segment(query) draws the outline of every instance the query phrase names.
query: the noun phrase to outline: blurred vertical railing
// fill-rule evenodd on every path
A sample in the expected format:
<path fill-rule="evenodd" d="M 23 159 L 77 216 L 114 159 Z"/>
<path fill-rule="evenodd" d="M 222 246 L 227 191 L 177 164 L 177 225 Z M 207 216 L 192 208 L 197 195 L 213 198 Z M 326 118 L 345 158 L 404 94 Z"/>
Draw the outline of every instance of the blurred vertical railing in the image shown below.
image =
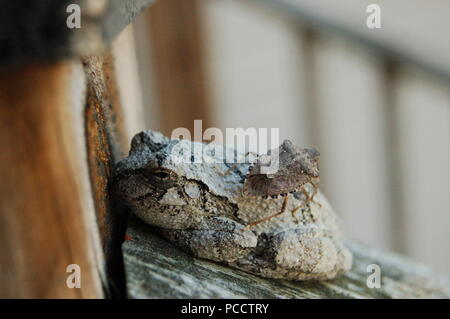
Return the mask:
<path fill-rule="evenodd" d="M 175 128 L 184 127 L 193 132 L 194 120 L 201 119 L 205 127 L 209 127 L 209 101 L 203 45 L 203 30 L 198 10 L 199 2 L 195 0 L 165 0 L 159 2 L 150 8 L 143 17 L 146 21 L 147 41 L 152 50 L 153 57 L 155 62 L 153 66 L 157 80 L 155 84 L 154 92 L 158 98 L 158 108 L 161 115 L 160 123 L 162 132 L 168 136 Z"/>

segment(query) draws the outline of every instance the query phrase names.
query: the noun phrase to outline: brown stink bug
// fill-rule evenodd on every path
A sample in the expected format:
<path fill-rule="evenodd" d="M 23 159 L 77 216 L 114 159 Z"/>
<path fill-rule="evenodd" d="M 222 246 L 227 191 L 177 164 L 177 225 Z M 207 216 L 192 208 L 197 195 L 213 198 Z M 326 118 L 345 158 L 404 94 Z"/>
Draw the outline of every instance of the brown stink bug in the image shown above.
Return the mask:
<path fill-rule="evenodd" d="M 310 202 L 314 202 L 319 205 L 321 204 L 314 201 L 314 197 L 318 190 L 318 186 L 315 182 L 319 177 L 319 166 L 318 168 L 319 152 L 313 148 L 302 148 L 295 145 L 289 140 L 285 140 L 277 149 L 271 150 L 267 154 L 259 156 L 254 165 L 250 167 L 243 186 L 243 196 L 254 196 L 263 198 L 283 196 L 284 198 L 281 211 L 275 214 L 253 223 L 247 226 L 248 228 L 273 218 L 285 212 L 288 200 L 288 193 L 292 193 L 300 191 L 306 196 L 305 203 L 292 211 L 292 216 L 295 217 L 295 212 Z M 314 188 L 314 192 L 310 194 L 302 187 L 310 182 Z"/>

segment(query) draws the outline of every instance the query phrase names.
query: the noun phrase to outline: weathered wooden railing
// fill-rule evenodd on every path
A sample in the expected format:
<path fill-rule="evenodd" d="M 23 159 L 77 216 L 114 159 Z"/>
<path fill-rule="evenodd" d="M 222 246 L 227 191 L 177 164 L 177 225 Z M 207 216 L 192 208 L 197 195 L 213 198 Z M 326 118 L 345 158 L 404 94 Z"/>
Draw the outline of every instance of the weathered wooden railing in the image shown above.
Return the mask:
<path fill-rule="evenodd" d="M 123 247 L 127 284 L 127 294 L 129 298 L 450 298 L 450 281 L 448 277 L 436 275 L 429 268 L 397 255 L 376 250 L 351 240 L 347 241 L 346 246 L 353 252 L 354 262 L 351 271 L 333 280 L 327 281 L 312 281 L 300 282 L 266 279 L 209 261 L 194 258 L 168 243 L 153 233 L 153 229 L 132 217 L 129 221 L 126 240 Z M 379 271 L 379 286 L 374 280 L 375 271 Z"/>
<path fill-rule="evenodd" d="M 123 91 L 117 83 L 113 54 L 108 45 L 142 8 L 154 2 L 150 0 L 70 1 L 2 1 L 0 16 L 0 146 L 0 297 L 100 298 L 114 296 L 145 297 L 423 297 L 446 297 L 450 296 L 448 280 L 434 275 L 428 269 L 397 256 L 372 250 L 353 242 L 348 243 L 355 256 L 355 266 L 351 272 L 333 282 L 296 283 L 263 279 L 209 262 L 195 259 L 181 252 L 155 235 L 149 227 L 131 219 L 123 249 L 123 264 L 121 249 L 125 228 L 124 211 L 109 192 L 112 167 L 126 152 L 132 134 L 144 125 L 130 105 L 125 106 L 120 96 Z M 377 263 L 382 267 L 382 288 L 371 289 L 366 285 L 368 264 Z M 81 5 L 81 29 L 69 29 L 66 24 L 68 5 L 73 3 Z M 78 264 L 81 270 L 81 288 L 69 288 L 66 283 L 68 276 L 67 265 Z M 179 51 L 164 57 L 165 39 L 158 39 L 160 58 L 171 64 L 178 58 Z M 166 77 L 160 85 L 169 88 L 171 77 Z M 199 101 L 204 107 L 205 101 L 193 95 L 188 101 Z M 168 102 L 170 96 L 162 98 Z"/>

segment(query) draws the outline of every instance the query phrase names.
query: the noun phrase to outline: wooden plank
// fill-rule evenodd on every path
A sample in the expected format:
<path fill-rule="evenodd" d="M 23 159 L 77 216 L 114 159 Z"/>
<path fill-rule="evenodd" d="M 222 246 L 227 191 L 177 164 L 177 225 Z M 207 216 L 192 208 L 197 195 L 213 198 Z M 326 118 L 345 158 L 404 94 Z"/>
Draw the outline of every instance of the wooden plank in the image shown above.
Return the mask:
<path fill-rule="evenodd" d="M 203 59 L 201 27 L 198 13 L 196 0 L 186 0 L 182 1 L 172 0 L 166 0 L 157 3 L 148 10 L 149 38 L 153 51 L 154 65 L 156 74 L 155 78 L 162 122 L 164 126 L 161 131 L 170 136 L 173 129 L 179 127 L 186 127 L 193 133 L 194 119 L 202 119 L 205 127 L 209 127 L 208 100 L 206 85 L 206 73 Z"/>
<path fill-rule="evenodd" d="M 151 227 L 133 218 L 128 225 L 127 239 L 123 246 L 128 294 L 128 298 L 450 298 L 450 281 L 448 277 L 437 275 L 428 268 L 400 256 L 372 249 L 359 243 L 351 241 L 346 243 L 354 255 L 354 265 L 351 271 L 332 281 L 312 281 L 300 282 L 266 279 L 209 261 L 195 258 L 183 252 L 156 235 Z M 367 278 L 373 272 L 368 272 L 367 266 L 375 263 L 381 267 L 381 288 L 369 288 L 366 284 Z"/>
<path fill-rule="evenodd" d="M 124 153 L 122 148 L 125 144 L 123 130 L 123 116 L 115 80 L 113 59 L 108 51 L 102 56 L 91 56 L 84 59 L 84 69 L 87 81 L 85 120 L 87 156 L 92 195 L 95 205 L 95 209 L 102 247 L 105 257 L 106 272 L 111 283 L 115 282 L 113 286 L 119 290 L 123 283 L 120 273 L 120 258 L 117 254 L 117 247 L 122 239 L 120 236 L 123 232 L 124 215 L 119 206 L 114 203 L 114 199 L 110 195 L 110 181 L 112 177 L 115 160 L 121 157 Z M 110 293 L 117 294 L 117 290 Z"/>
<path fill-rule="evenodd" d="M 98 240 L 93 207 L 88 182 L 88 173 L 85 158 L 83 123 L 81 117 L 83 105 L 82 92 L 85 87 L 80 66 L 69 62 L 40 66 L 30 66 L 0 74 L 0 142 L 4 150 L 0 155 L 0 249 L 0 298 L 98 298 L 103 296 L 100 279 L 103 275 L 102 253 L 98 248 Z M 71 264 L 78 264 L 81 270 L 81 288 L 70 289 L 66 284 L 67 276 L 66 267 Z"/>
<path fill-rule="evenodd" d="M 3 181 L 1 206 L 2 250 L 7 252 L 2 260 L 2 273 L 7 275 L 0 276 L 3 297 L 49 297 L 53 298 L 74 297 L 103 297 L 102 284 L 108 296 L 119 296 L 124 290 L 123 267 L 120 248 L 124 233 L 124 215 L 120 205 L 110 195 L 110 182 L 113 164 L 125 154 L 132 134 L 138 130 L 138 113 L 133 111 L 137 106 L 126 101 L 127 113 L 123 107 L 115 72 L 115 60 L 107 50 L 103 55 L 85 57 L 83 70 L 77 62 L 26 68 L 2 73 L 1 109 L 2 115 L 1 140 L 10 151 L 1 158 L 4 168 L 0 173 Z M 73 263 L 80 265 L 82 273 L 82 289 L 69 289 L 66 285 L 66 266 Z"/>
<path fill-rule="evenodd" d="M 112 39 L 149 1 L 143 0 L 115 1 L 81 2 L 83 31 L 68 33 L 65 24 L 65 2 L 27 2 L 27 9 L 32 9 L 33 18 L 11 26 L 0 37 L 4 49 L 0 64 L 5 67 L 0 75 L 1 88 L 0 99 L 1 122 L 0 139 L 9 152 L 0 158 L 3 164 L 0 173 L 3 182 L 0 207 L 1 251 L 5 253 L 1 260 L 0 297 L 39 298 L 88 298 L 120 295 L 124 290 L 123 268 L 120 246 L 124 234 L 123 211 L 110 195 L 110 182 L 113 163 L 122 157 L 133 134 L 142 127 L 136 101 L 130 101 L 130 94 L 121 96 L 126 88 L 118 86 L 114 65 L 115 61 L 110 51 L 84 58 L 83 67 L 75 62 L 18 67 L 25 63 L 48 61 L 74 55 L 96 52 Z M 120 84 L 127 80 L 131 85 L 134 74 L 125 74 L 123 65 L 134 58 L 124 54 L 124 49 L 134 50 L 132 42 L 114 51 L 120 61 Z M 70 289 L 66 284 L 68 274 L 65 267 L 74 263 L 81 267 L 81 289 Z M 19 13 L 24 3 L 19 2 L 4 5 L 2 24 Z M 60 31 L 49 32 L 52 27 Z"/>
<path fill-rule="evenodd" d="M 112 296 L 121 297 L 124 291 L 123 265 L 120 250 L 120 245 L 124 237 L 125 212 L 123 208 L 111 194 L 111 181 L 113 177 L 113 165 L 127 153 L 132 136 L 144 127 L 142 114 L 143 110 L 139 101 L 140 93 L 136 69 L 134 51 L 134 44 L 132 40 L 132 29 L 128 27 L 113 43 L 113 49 L 105 51 L 103 55 L 88 56 L 84 60 L 84 70 L 87 81 L 87 90 L 85 116 L 86 134 L 86 145 L 88 152 L 88 160 L 92 193 L 94 200 L 97 219 L 103 249 L 105 256 L 106 271 L 109 278 L 108 287 Z"/>

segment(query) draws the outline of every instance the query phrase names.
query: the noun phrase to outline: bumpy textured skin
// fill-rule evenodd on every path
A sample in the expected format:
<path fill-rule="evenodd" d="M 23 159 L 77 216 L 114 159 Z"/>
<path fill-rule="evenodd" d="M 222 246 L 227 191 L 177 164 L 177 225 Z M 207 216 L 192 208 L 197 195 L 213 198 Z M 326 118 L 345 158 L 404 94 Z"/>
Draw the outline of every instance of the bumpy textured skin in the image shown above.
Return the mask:
<path fill-rule="evenodd" d="M 319 279 L 330 279 L 350 269 L 352 264 L 352 256 L 342 243 L 342 224 L 320 191 L 315 198 L 323 207 L 311 202 L 294 215 L 289 212 L 303 204 L 306 199 L 302 193 L 297 192 L 288 194 L 289 198 L 286 213 L 246 230 L 246 225 L 279 212 L 283 202 L 283 197 L 262 199 L 242 195 L 242 189 L 250 164 L 239 165 L 230 174 L 222 175 L 232 164 L 224 163 L 224 158 L 238 158 L 243 155 L 232 149 L 212 144 L 207 145 L 183 140 L 170 140 L 154 130 L 138 133 L 133 139 L 129 156 L 118 163 L 116 169 L 115 183 L 117 194 L 141 220 L 159 228 L 162 235 L 174 244 L 198 257 L 225 263 L 231 266 L 266 277 L 296 280 Z"/>

